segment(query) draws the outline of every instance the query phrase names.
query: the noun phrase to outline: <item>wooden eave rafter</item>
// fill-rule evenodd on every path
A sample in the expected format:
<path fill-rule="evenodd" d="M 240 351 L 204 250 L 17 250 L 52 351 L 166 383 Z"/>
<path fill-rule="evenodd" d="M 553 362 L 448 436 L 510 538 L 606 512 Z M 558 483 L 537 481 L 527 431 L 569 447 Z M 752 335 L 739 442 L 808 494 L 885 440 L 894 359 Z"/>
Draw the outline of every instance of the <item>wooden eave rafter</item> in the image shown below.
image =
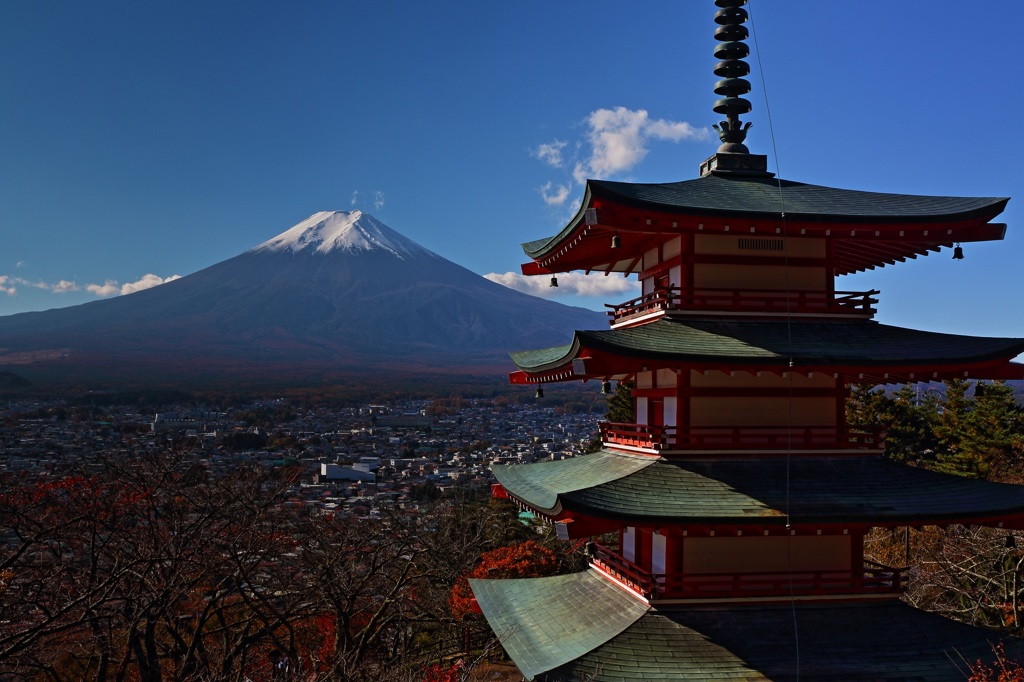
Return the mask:
<path fill-rule="evenodd" d="M 601 205 L 594 201 L 601 222 L 591 225 L 579 224 L 568 236 L 522 267 L 523 275 L 551 274 L 575 270 L 633 272 L 636 265 L 628 265 L 653 244 L 681 234 L 728 234 L 747 236 L 813 237 L 830 239 L 834 253 L 833 268 L 835 275 L 848 274 L 915 258 L 957 243 L 1000 240 L 1005 236 L 1005 224 L 987 222 L 987 217 L 955 221 L 917 222 L 853 222 L 728 218 L 664 213 L 624 206 Z M 620 235 L 623 258 L 612 259 L 617 253 L 611 249 L 611 236 Z"/>
<path fill-rule="evenodd" d="M 509 373 L 509 383 L 513 385 L 529 385 L 549 383 L 555 383 L 578 380 L 586 381 L 595 377 L 579 375 L 574 372 L 574 365 L 579 363 L 569 363 L 558 368 L 535 373 L 530 373 L 520 370 Z"/>

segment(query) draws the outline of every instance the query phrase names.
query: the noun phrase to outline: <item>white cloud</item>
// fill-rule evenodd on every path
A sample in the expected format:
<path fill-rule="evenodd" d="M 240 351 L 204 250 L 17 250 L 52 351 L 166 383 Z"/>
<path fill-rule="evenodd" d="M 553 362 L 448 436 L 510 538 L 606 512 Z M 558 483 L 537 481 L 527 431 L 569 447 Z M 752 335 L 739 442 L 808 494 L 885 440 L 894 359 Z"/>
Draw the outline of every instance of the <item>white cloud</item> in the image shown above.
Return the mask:
<path fill-rule="evenodd" d="M 17 293 L 17 287 L 28 287 L 50 291 L 56 293 L 65 293 L 78 290 L 77 286 L 74 282 L 67 280 L 60 280 L 59 282 L 51 284 L 44 281 L 34 281 L 21 277 L 5 275 L 0 275 L 0 291 L 12 296 Z"/>
<path fill-rule="evenodd" d="M 566 152 L 570 142 L 558 140 L 539 145 L 530 151 L 531 156 L 554 168 L 571 167 L 571 178 L 581 185 L 589 178 L 607 179 L 632 170 L 647 157 L 651 141 L 707 140 L 710 136 L 708 129 L 695 127 L 686 122 L 663 119 L 652 119 L 647 111 L 642 109 L 632 110 L 622 106 L 609 109 L 602 108 L 591 112 L 584 121 L 586 128 L 585 138 L 574 144 L 575 152 L 567 157 Z M 563 184 L 550 182 L 541 189 L 541 195 L 547 205 L 562 205 L 565 200 L 562 196 Z"/>
<path fill-rule="evenodd" d="M 539 190 L 545 203 L 551 206 L 560 206 L 564 205 L 570 194 L 571 188 L 570 184 L 560 184 L 556 186 L 553 182 L 549 181 L 543 186 Z"/>
<path fill-rule="evenodd" d="M 173 275 L 166 278 L 162 278 L 153 274 L 146 274 L 137 281 L 123 284 L 120 289 L 120 293 L 124 295 L 151 288 L 180 278 L 180 275 Z"/>
<path fill-rule="evenodd" d="M 50 286 L 50 290 L 56 293 L 65 293 L 78 291 L 80 289 L 75 282 L 64 280 L 60 280 L 58 283 Z"/>
<path fill-rule="evenodd" d="M 587 138 L 591 148 L 591 153 L 589 158 L 575 165 L 573 173 L 575 179 L 582 184 L 588 176 L 600 178 L 608 177 L 632 169 L 647 156 L 649 140 L 666 140 L 676 142 L 683 140 L 703 140 L 708 138 L 708 130 L 695 128 L 688 123 L 662 119 L 652 120 L 645 109 L 629 110 L 623 106 L 613 109 L 599 109 L 591 113 L 586 120 L 590 129 Z"/>
<path fill-rule="evenodd" d="M 120 293 L 120 285 L 115 281 L 111 280 L 107 280 L 103 285 L 89 284 L 85 286 L 86 291 L 101 297 L 108 297 Z"/>
<path fill-rule="evenodd" d="M 351 200 L 350 201 L 350 205 L 355 206 L 357 205 L 359 196 L 359 192 L 360 191 L 356 190 L 352 192 Z"/>
<path fill-rule="evenodd" d="M 179 274 L 163 278 L 153 274 L 147 274 L 135 281 L 123 284 L 119 283 L 115 280 L 107 280 L 102 284 L 88 284 L 84 286 L 84 290 L 97 296 L 104 297 L 127 294 L 146 289 L 181 278 Z M 0 275 L 0 293 L 10 296 L 16 295 L 19 287 L 29 287 L 49 291 L 56 294 L 64 294 L 83 290 L 76 282 L 70 280 L 62 279 L 53 284 L 43 281 L 32 281 L 24 278 L 5 275 Z"/>
<path fill-rule="evenodd" d="M 559 287 L 550 287 L 550 276 L 526 276 L 512 272 L 492 273 L 484 275 L 487 279 L 510 288 L 526 293 L 544 298 L 552 298 L 556 296 L 573 295 L 592 297 L 600 297 L 626 294 L 625 298 L 631 298 L 640 294 L 639 283 L 616 274 L 609 275 L 574 273 L 559 273 L 557 277 Z"/>
<path fill-rule="evenodd" d="M 127 283 L 121 284 L 114 280 L 106 280 L 104 284 L 89 284 L 85 286 L 86 291 L 101 297 L 107 297 L 115 295 L 124 295 L 151 288 L 180 278 L 180 275 L 173 275 L 165 278 L 152 274 L 146 274 L 136 281 Z"/>
<path fill-rule="evenodd" d="M 374 208 L 377 210 L 381 209 L 385 204 L 385 197 L 384 192 L 377 190 L 374 194 Z"/>
<path fill-rule="evenodd" d="M 556 140 L 549 143 L 541 144 L 530 152 L 532 156 L 553 167 L 560 168 L 563 166 L 564 162 L 562 151 L 568 142 Z"/>

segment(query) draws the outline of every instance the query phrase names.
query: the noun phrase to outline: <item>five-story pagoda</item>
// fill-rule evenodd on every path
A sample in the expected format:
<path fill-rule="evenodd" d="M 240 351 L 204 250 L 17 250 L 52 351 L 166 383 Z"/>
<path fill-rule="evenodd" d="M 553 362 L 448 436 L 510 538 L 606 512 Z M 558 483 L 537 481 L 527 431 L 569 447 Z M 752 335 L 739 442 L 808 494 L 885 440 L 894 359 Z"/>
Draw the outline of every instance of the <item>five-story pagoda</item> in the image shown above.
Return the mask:
<path fill-rule="evenodd" d="M 1010 361 L 1024 350 L 1024 339 L 986 338 L 924 332 L 874 322 L 878 291 L 835 291 L 836 277 L 951 248 L 961 257 L 960 243 L 1002 239 L 1006 225 L 990 222 L 1004 210 L 1007 198 L 930 197 L 850 191 L 781 180 L 767 171 L 767 158 L 745 147 L 748 80 L 745 0 L 717 0 L 715 112 L 722 144 L 693 180 L 657 185 L 588 180 L 580 212 L 555 236 L 525 244 L 524 274 L 551 276 L 570 271 L 635 274 L 643 285 L 641 297 L 609 307 L 610 330 L 576 332 L 567 346 L 513 354 L 512 384 L 576 381 L 630 382 L 636 423 L 601 423 L 602 449 L 594 454 L 563 461 L 495 468 L 496 491 L 554 523 L 563 538 L 618 537 L 609 547 L 591 543 L 591 569 L 579 574 L 528 580 L 476 580 L 471 583 L 482 612 L 528 680 L 777 679 L 961 680 L 957 661 L 987 656 L 992 634 L 911 608 L 899 600 L 905 569 L 871 563 L 864 558 L 863 539 L 869 528 L 961 524 L 1024 529 L 1024 487 L 953 477 L 884 460 L 880 434 L 855 431 L 846 424 L 845 403 L 851 385 L 963 379 L 1024 379 L 1024 367 Z"/>

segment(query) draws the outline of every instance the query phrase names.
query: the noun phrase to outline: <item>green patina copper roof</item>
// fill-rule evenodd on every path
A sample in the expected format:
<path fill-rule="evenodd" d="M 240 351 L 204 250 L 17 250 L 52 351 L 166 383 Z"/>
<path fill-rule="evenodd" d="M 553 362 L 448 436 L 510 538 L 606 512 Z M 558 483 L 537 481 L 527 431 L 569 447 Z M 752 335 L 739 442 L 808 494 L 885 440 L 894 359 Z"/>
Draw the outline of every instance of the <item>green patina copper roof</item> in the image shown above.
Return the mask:
<path fill-rule="evenodd" d="M 574 356 L 579 346 L 566 345 L 548 348 L 509 353 L 515 363 L 519 368 L 533 367 L 557 367 L 566 362 Z"/>
<path fill-rule="evenodd" d="M 748 458 L 738 459 L 654 459 L 648 467 L 635 465 L 636 457 L 607 451 L 557 462 L 493 467 L 496 478 L 509 493 L 540 511 L 553 515 L 568 509 L 601 518 L 640 522 L 666 522 L 704 524 L 784 524 L 788 510 L 790 523 L 941 523 L 973 518 L 994 517 L 1024 513 L 1024 487 L 952 476 L 896 463 L 875 456 L 839 457 L 795 457 L 788 463 L 783 459 Z"/>
<path fill-rule="evenodd" d="M 668 207 L 691 213 L 714 213 L 736 217 L 755 216 L 777 218 L 783 205 L 788 219 L 799 220 L 805 218 L 817 221 L 844 220 L 914 221 L 957 220 L 999 213 L 1010 199 L 1001 197 L 954 197 L 882 193 L 834 188 L 764 177 L 717 176 L 713 175 L 681 182 L 645 184 L 594 180 L 588 182 L 595 198 L 615 198 L 627 203 L 653 208 Z"/>
<path fill-rule="evenodd" d="M 865 366 L 878 367 L 929 364 L 954 364 L 1012 357 L 1024 351 L 1024 339 L 978 337 L 921 331 L 880 324 L 870 321 L 842 322 L 818 322 L 753 320 L 681 319 L 663 318 L 648 324 L 628 328 L 594 331 L 575 331 L 572 344 L 542 350 L 514 353 L 510 356 L 522 371 L 539 372 L 563 366 L 572 361 L 583 347 L 629 357 L 696 362 L 777 365 L 792 358 L 799 365 L 828 366 Z"/>
<path fill-rule="evenodd" d="M 854 680 L 940 682 L 963 681 L 962 662 L 993 658 L 990 645 L 999 635 L 914 609 L 901 601 L 769 605 L 735 604 L 681 608 L 650 608 L 590 571 L 570 575 L 526 580 L 473 580 L 472 587 L 483 612 L 511 658 L 528 679 L 606 682 L 665 680 L 752 680 L 836 682 Z M 1024 656 L 1024 640 L 1008 639 L 1005 647 L 1012 660 Z"/>
<path fill-rule="evenodd" d="M 635 473 L 656 463 L 657 459 L 641 456 L 621 455 L 605 451 L 586 456 L 543 463 L 539 466 L 524 466 L 514 465 L 494 466 L 493 471 L 498 481 L 508 490 L 514 490 L 517 497 L 537 509 L 551 509 L 557 505 L 559 495 L 566 493 L 600 486 Z"/>
<path fill-rule="evenodd" d="M 762 177 L 710 175 L 696 179 L 672 183 L 644 184 L 588 180 L 583 205 L 588 207 L 593 199 L 606 199 L 629 206 L 684 215 L 726 216 L 737 219 L 777 219 L 783 209 L 789 220 L 823 222 L 903 223 L 951 221 L 994 217 L 1004 209 L 1009 198 L 993 197 L 951 197 L 893 194 L 840 189 Z M 583 217 L 582 210 L 558 235 L 522 244 L 524 251 L 531 258 L 541 257 L 550 246 L 559 243 L 579 225 Z"/>
<path fill-rule="evenodd" d="M 628 680 L 749 680 L 843 682 L 850 680 L 940 682 L 963 682 L 964 661 L 993 660 L 991 642 L 1001 639 L 996 633 L 956 622 L 894 600 L 878 603 L 815 605 L 741 606 L 650 612 L 625 631 L 587 655 L 552 672 L 545 680 L 592 680 L 596 682 L 616 682 Z M 1005 645 L 1013 660 L 1024 651 L 1024 641 L 1009 638 Z"/>
<path fill-rule="evenodd" d="M 609 584 L 591 570 L 583 573 L 536 579 L 496 580 L 470 580 L 471 588 L 489 624 L 523 675 L 531 681 L 537 675 L 567 663 L 586 654 L 626 629 L 645 613 L 649 607 Z"/>

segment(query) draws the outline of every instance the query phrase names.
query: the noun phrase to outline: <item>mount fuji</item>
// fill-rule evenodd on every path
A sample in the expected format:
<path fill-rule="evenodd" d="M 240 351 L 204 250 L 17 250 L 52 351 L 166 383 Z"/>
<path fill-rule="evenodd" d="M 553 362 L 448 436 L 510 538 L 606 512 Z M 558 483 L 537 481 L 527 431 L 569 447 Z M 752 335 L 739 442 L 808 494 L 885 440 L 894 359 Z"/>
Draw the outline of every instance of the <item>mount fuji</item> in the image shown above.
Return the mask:
<path fill-rule="evenodd" d="M 392 371 L 496 375 L 512 368 L 506 352 L 567 343 L 573 329 L 605 325 L 603 314 L 540 299 L 503 287 L 445 259 L 396 232 L 364 212 L 318 212 L 283 233 L 239 255 L 195 273 L 143 291 L 66 308 L 0 317 L 0 367 L 43 382 L 78 378 L 195 383 L 204 379 L 329 380 L 353 374 Z"/>

